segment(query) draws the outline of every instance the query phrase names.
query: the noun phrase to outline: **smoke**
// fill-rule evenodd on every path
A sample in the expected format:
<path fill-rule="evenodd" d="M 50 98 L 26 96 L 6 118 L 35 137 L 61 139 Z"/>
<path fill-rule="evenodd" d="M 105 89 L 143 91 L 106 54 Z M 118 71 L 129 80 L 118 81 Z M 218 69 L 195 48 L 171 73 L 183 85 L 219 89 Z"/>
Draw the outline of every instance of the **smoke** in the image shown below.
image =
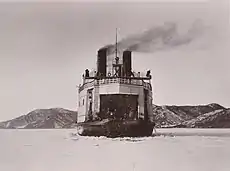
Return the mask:
<path fill-rule="evenodd" d="M 200 20 L 195 20 L 197 21 L 193 22 L 191 26 L 182 34 L 179 33 L 178 25 L 175 23 L 165 23 L 164 25 L 156 27 L 151 28 L 148 30 L 140 34 L 131 35 L 123 39 L 117 43 L 118 50 L 122 51 L 127 50 L 139 52 L 147 52 L 145 53 L 153 52 L 161 50 L 166 50 L 171 48 L 189 44 L 190 43 L 199 37 L 204 33 L 205 28 L 202 21 Z M 102 47 L 108 49 L 108 54 L 111 54 L 115 52 L 115 44 L 111 44 L 113 45 L 109 45 Z"/>

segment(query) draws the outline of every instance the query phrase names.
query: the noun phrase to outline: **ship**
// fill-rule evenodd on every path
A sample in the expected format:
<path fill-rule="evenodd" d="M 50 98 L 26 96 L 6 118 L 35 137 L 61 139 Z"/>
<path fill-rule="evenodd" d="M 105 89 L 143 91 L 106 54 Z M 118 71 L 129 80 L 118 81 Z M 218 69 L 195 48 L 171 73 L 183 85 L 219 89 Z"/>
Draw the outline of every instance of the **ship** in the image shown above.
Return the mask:
<path fill-rule="evenodd" d="M 98 50 L 97 53 L 97 61 L 96 68 L 93 72 L 86 69 L 82 77 L 82 83 L 78 87 L 78 114 L 76 126 L 78 134 L 81 136 L 104 136 L 113 138 L 116 137 L 136 137 L 151 136 L 154 128 L 155 124 L 152 118 L 152 104 L 153 104 L 151 79 L 152 79 L 150 70 L 148 70 L 144 73 L 138 72 L 134 72 L 132 68 L 132 51 L 127 49 L 119 49 L 117 45 L 117 31 L 116 33 L 116 42 L 115 47 L 111 54 L 111 47 L 107 46 Z"/>

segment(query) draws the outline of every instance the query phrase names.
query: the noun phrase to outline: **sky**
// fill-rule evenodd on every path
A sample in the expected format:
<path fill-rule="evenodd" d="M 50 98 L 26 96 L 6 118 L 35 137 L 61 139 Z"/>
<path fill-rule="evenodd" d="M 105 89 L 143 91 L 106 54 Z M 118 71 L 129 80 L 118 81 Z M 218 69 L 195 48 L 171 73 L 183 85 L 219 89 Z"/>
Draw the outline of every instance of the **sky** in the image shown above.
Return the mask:
<path fill-rule="evenodd" d="M 97 50 L 104 46 L 115 42 L 115 31 L 118 27 L 118 39 L 120 40 L 134 34 L 138 34 L 153 27 L 169 22 L 177 23 L 180 33 L 184 35 L 195 21 L 200 21 L 205 27 L 200 35 L 190 43 L 175 47 L 151 52 L 133 52 L 133 64 L 136 70 L 145 72 L 149 68 L 153 76 L 152 83 L 154 87 L 154 103 L 160 105 L 192 105 L 214 103 L 218 103 L 226 107 L 230 107 L 230 70 L 229 66 L 230 61 L 229 54 L 229 5 L 227 0 L 212 0 L 208 1 L 191 2 L 171 1 L 161 3 L 157 1 L 149 2 L 89 2 L 30 3 L 22 2 L 0 3 L 0 100 L 1 106 L 0 121 L 10 119 L 27 113 L 35 109 L 44 108 L 60 107 L 77 111 L 77 104 L 78 92 L 76 86 L 81 83 L 81 76 L 86 68 L 90 69 L 96 67 L 96 60 Z"/>

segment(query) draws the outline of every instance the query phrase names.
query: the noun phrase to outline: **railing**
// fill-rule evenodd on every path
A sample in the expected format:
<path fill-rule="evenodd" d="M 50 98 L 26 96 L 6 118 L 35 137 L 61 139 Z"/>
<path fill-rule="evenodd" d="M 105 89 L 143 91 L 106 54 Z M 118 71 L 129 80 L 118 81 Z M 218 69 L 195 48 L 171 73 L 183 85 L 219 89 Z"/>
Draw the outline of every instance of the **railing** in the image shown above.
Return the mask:
<path fill-rule="evenodd" d="M 126 79 L 124 78 L 105 78 L 107 79 L 93 80 L 89 81 L 84 84 L 83 85 L 79 87 L 79 91 L 80 93 L 83 89 L 91 87 L 96 86 L 107 84 L 117 83 L 131 85 L 145 86 L 143 87 L 149 90 L 152 90 L 151 84 L 143 81 L 143 80 Z"/>

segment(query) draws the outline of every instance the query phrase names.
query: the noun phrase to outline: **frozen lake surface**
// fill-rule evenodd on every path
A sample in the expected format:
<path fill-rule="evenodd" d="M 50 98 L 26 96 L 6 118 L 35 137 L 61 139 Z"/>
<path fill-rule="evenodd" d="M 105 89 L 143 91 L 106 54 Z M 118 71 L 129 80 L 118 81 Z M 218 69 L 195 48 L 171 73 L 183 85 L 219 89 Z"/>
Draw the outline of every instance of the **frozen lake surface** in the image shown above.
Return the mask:
<path fill-rule="evenodd" d="M 80 137 L 75 134 L 76 130 L 63 130 L 0 130 L 1 141 L 0 152 L 0 170 L 5 171 L 152 171 L 156 170 L 159 171 L 229 171 L 230 167 L 230 129 L 158 129 L 156 137 L 132 138 L 122 138 L 110 139 L 103 137 L 96 138 L 90 137 Z"/>

